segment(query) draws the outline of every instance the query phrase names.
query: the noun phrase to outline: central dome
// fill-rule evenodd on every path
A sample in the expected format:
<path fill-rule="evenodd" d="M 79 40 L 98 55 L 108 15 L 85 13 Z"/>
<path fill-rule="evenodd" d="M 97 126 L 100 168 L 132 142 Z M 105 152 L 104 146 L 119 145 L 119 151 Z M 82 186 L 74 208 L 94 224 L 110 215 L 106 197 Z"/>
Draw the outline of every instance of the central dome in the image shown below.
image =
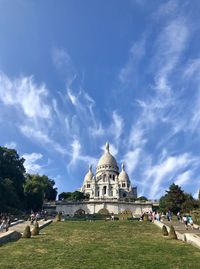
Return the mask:
<path fill-rule="evenodd" d="M 107 169 L 113 169 L 118 171 L 118 166 L 116 160 L 111 154 L 109 151 L 109 145 L 108 142 L 106 145 L 106 149 L 104 153 L 99 160 L 97 167 L 97 171 L 101 169 L 109 168 Z"/>

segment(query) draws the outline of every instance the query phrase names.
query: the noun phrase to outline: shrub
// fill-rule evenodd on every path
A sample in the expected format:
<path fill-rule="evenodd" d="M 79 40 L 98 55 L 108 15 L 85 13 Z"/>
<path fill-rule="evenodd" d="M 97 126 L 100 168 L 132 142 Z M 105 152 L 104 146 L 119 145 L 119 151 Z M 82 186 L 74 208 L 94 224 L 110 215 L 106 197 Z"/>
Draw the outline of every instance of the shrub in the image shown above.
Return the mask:
<path fill-rule="evenodd" d="M 36 222 L 33 229 L 31 233 L 33 236 L 39 235 L 39 225 L 37 221 Z"/>
<path fill-rule="evenodd" d="M 57 216 L 56 217 L 56 221 L 59 222 L 61 221 L 61 212 L 58 212 Z"/>
<path fill-rule="evenodd" d="M 28 224 L 25 228 L 24 232 L 23 233 L 22 238 L 31 238 L 31 234 L 30 227 Z"/>
<path fill-rule="evenodd" d="M 165 225 L 163 225 L 162 230 L 162 235 L 164 236 L 168 236 L 169 234 L 167 229 Z"/>
<path fill-rule="evenodd" d="M 148 214 L 145 213 L 143 217 L 143 219 L 144 221 L 148 221 Z"/>
<path fill-rule="evenodd" d="M 169 237 L 172 239 L 177 239 L 177 236 L 174 228 L 171 224 L 169 232 Z"/>

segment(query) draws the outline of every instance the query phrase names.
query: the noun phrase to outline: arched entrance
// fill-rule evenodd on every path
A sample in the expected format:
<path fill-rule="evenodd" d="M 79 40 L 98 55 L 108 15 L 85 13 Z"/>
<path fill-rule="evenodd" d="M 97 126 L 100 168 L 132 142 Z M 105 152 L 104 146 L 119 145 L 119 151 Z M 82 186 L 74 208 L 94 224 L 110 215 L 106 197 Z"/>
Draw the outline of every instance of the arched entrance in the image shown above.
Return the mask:
<path fill-rule="evenodd" d="M 110 214 L 108 210 L 109 209 L 103 208 L 99 210 L 98 213 L 98 214 L 105 215 L 109 215 Z"/>
<path fill-rule="evenodd" d="M 76 216 L 81 216 L 85 215 L 85 211 L 83 209 L 79 209 L 73 214 Z"/>

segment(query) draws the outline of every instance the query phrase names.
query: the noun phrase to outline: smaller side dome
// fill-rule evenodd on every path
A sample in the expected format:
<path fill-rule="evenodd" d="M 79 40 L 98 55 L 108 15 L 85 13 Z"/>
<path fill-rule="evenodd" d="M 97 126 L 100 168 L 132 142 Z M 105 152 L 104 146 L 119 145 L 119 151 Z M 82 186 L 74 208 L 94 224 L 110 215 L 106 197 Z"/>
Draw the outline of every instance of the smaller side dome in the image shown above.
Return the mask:
<path fill-rule="evenodd" d="M 125 170 L 124 162 L 123 164 L 122 162 L 122 169 L 118 177 L 119 181 L 128 181 L 129 183 L 129 177 Z"/>
<path fill-rule="evenodd" d="M 89 165 L 89 169 L 87 173 L 84 178 L 84 182 L 89 181 L 91 181 L 93 179 L 94 175 L 92 171 L 92 165 Z"/>

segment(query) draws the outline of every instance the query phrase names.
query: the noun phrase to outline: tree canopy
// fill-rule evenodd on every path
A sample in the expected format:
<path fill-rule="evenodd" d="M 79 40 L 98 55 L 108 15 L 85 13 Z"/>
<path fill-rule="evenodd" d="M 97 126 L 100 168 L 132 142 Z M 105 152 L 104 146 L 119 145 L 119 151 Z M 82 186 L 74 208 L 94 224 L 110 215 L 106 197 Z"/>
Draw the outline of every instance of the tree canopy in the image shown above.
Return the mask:
<path fill-rule="evenodd" d="M 180 186 L 176 185 L 173 183 L 166 192 L 166 194 L 160 198 L 160 201 L 159 206 L 161 211 L 165 211 L 165 212 L 169 210 L 173 212 L 174 213 L 176 213 L 180 211 L 187 212 L 193 209 L 198 207 L 198 205 L 197 201 L 193 198 L 191 194 L 186 193 L 182 190 Z"/>
<path fill-rule="evenodd" d="M 58 199 L 62 201 L 63 200 L 69 200 L 73 201 L 72 200 L 76 201 L 81 200 L 88 199 L 88 198 L 87 194 L 86 197 L 82 192 L 76 191 L 74 192 L 63 192 L 58 195 Z"/>
<path fill-rule="evenodd" d="M 15 149 L 9 149 L 5 147 L 0 147 L 0 212 L 14 212 L 17 210 L 29 210 L 31 209 L 36 210 L 41 209 L 44 200 L 50 201 L 56 199 L 57 189 L 53 187 L 55 184 L 54 180 L 50 179 L 44 175 L 35 175 L 27 174 L 24 165 L 25 159 L 20 157 Z"/>
<path fill-rule="evenodd" d="M 26 180 L 24 186 L 24 191 L 27 209 L 37 210 L 42 208 L 43 202 L 44 200 L 49 201 L 53 201 L 56 199 L 57 193 L 57 189 L 53 187 L 55 184 L 54 180 L 49 179 L 47 176 L 43 175 L 42 176 L 38 174 L 26 174 Z"/>
<path fill-rule="evenodd" d="M 24 159 L 19 157 L 18 153 L 13 149 L 9 149 L 4 147 L 0 147 L 0 206 L 1 210 L 8 210 L 13 207 L 19 209 L 23 207 L 24 198 L 23 185 L 25 181 L 25 177 L 24 175 L 25 171 L 24 164 L 23 166 L 25 160 Z"/>

